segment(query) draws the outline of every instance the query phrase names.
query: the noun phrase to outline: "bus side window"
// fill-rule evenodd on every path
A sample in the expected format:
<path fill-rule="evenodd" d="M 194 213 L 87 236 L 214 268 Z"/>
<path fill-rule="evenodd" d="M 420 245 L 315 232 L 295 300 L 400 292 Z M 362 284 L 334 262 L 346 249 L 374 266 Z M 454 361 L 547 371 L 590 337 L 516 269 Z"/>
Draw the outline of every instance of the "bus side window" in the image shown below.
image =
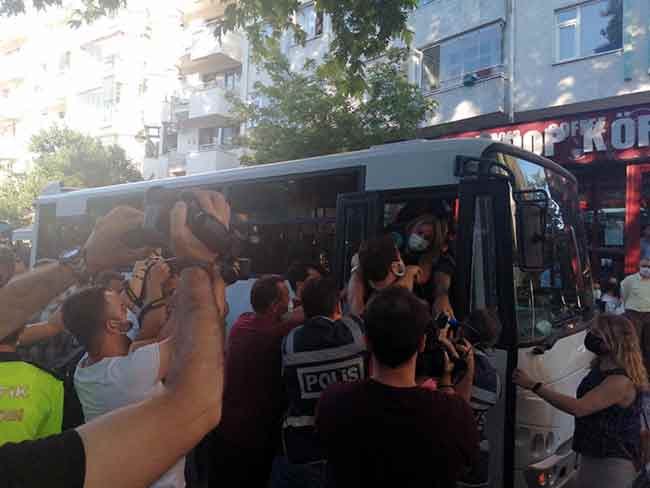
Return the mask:
<path fill-rule="evenodd" d="M 236 183 L 227 190 L 233 213 L 239 214 L 243 223 L 244 243 L 242 247 L 242 257 L 251 258 L 253 275 L 272 274 L 284 274 L 292 262 L 299 261 L 317 263 L 329 270 L 335 248 L 336 206 L 338 194 L 353 191 L 357 185 L 357 174 L 344 173 L 324 175 L 316 177 L 292 176 L 277 180 Z"/>
<path fill-rule="evenodd" d="M 36 260 L 47 258 L 54 258 L 60 255 L 57 251 L 57 235 L 56 208 L 55 204 L 46 204 L 40 206 L 38 212 L 38 232 L 37 241 Z"/>

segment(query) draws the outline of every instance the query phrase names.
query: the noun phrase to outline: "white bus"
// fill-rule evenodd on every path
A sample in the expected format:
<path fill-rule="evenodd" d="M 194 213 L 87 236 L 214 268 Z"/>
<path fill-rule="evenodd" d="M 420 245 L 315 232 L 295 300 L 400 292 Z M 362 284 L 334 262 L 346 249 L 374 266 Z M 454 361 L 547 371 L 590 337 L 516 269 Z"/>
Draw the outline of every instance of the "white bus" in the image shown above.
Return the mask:
<path fill-rule="evenodd" d="M 236 212 L 246 214 L 249 238 L 243 253 L 252 260 L 253 274 L 284 273 L 292 259 L 319 261 L 328 266 L 343 286 L 349 276 L 351 260 L 361 241 L 384 232 L 404 208 L 439 204 L 450 210 L 456 223 L 455 249 L 457 268 L 453 281 L 452 303 L 460 319 L 476 307 L 496 309 L 504 328 L 494 354 L 504 388 L 499 404 L 489 412 L 488 427 L 491 455 L 491 487 L 564 487 L 574 475 L 578 459 L 571 447 L 574 419 L 515 386 L 509 378 L 517 365 L 561 393 L 573 395 L 592 358 L 583 345 L 586 323 L 593 313 L 592 285 L 575 179 L 568 171 L 548 160 L 513 146 L 484 139 L 454 139 L 435 141 L 419 140 L 386 145 L 366 150 L 283 163 L 240 168 L 182 177 L 76 191 L 58 195 L 43 195 L 38 199 L 32 260 L 56 257 L 63 251 L 84 242 L 96 218 L 123 204 L 142 208 L 145 189 L 154 186 L 182 189 L 202 187 L 224 192 Z M 248 308 L 251 280 L 236 283 L 227 290 L 233 316 Z"/>

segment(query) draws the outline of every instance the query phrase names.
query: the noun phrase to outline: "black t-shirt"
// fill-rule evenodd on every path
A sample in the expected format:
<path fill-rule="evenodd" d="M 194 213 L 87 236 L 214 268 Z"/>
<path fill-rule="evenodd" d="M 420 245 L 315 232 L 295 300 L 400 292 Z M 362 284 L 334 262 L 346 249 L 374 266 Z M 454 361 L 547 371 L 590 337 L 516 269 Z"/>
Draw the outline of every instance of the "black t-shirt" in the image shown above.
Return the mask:
<path fill-rule="evenodd" d="M 318 407 L 316 424 L 328 457 L 327 486 L 346 487 L 367 487 L 384 486 L 446 488 L 453 488 L 464 468 L 471 465 L 478 455 L 479 436 L 470 406 L 460 397 L 418 387 L 398 388 L 386 386 L 371 379 L 358 383 L 341 383 L 332 385 L 322 394 Z"/>
<path fill-rule="evenodd" d="M 85 453 L 82 441 L 78 433 L 74 430 L 69 430 L 64 433 L 33 441 L 26 441 L 18 443 L 8 443 L 0 446 L 0 485 L 4 488 L 83 488 L 85 476 Z"/>

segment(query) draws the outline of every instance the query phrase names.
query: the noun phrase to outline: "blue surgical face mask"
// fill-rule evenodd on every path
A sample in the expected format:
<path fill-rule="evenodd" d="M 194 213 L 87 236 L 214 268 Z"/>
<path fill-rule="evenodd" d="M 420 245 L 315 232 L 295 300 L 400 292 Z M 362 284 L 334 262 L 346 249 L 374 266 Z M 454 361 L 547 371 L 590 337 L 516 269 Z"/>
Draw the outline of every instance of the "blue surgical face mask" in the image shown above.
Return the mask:
<path fill-rule="evenodd" d="M 430 242 L 418 234 L 414 233 L 409 236 L 408 246 L 410 250 L 416 252 L 422 252 L 426 250 L 430 246 Z"/>

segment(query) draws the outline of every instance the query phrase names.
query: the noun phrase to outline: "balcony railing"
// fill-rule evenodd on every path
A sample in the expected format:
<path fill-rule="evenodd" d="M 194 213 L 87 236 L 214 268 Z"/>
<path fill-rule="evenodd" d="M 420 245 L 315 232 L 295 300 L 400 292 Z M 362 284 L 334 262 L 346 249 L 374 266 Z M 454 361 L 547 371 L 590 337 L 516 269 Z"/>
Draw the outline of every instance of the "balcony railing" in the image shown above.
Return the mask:
<path fill-rule="evenodd" d="M 231 118 L 230 113 L 231 105 L 226 96 L 227 91 L 218 86 L 203 90 L 198 90 L 190 96 L 189 115 L 189 120 L 207 116 L 214 116 L 217 118 L 215 126 L 220 126 L 221 122 L 227 125 L 227 121 Z"/>
<path fill-rule="evenodd" d="M 192 36 L 184 57 L 182 61 L 182 69 L 185 74 L 204 72 L 224 71 L 237 68 L 241 66 L 243 61 L 243 40 L 239 35 L 233 32 L 229 32 L 223 35 L 219 38 L 214 36 L 214 27 L 210 26 L 206 26 L 198 31 Z"/>

